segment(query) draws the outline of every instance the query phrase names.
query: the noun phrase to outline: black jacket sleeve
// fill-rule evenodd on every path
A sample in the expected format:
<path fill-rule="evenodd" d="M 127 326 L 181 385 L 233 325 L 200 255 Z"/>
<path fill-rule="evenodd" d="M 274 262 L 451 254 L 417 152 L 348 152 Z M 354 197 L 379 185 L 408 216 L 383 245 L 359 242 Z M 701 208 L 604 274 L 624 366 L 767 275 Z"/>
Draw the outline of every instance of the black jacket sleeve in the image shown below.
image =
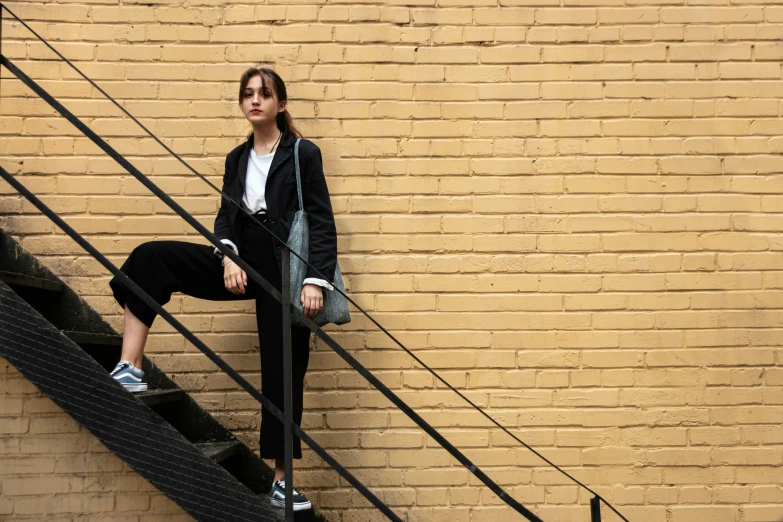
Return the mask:
<path fill-rule="evenodd" d="M 300 148 L 302 162 L 301 166 L 304 207 L 308 214 L 310 230 L 309 262 L 321 272 L 329 281 L 333 281 L 337 262 L 337 239 L 335 223 L 329 194 L 323 170 L 321 150 L 314 143 L 302 139 Z M 308 268 L 305 277 L 321 278 L 312 268 Z"/>
<path fill-rule="evenodd" d="M 233 236 L 229 211 L 231 204 L 226 197 L 221 196 L 221 204 L 214 223 L 214 234 L 219 240 L 227 239 L 235 243 Z M 226 156 L 223 180 L 223 185 L 222 189 L 225 194 L 232 174 L 230 167 L 230 154 Z"/>

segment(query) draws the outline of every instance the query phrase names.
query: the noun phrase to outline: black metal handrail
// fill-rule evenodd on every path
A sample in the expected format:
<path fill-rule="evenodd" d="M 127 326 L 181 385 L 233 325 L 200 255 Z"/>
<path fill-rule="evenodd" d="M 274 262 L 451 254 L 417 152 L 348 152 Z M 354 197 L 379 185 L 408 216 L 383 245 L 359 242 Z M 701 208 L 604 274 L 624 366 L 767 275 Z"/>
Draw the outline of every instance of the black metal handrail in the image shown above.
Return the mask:
<path fill-rule="evenodd" d="M 282 412 L 212 350 L 152 298 L 83 237 L 1 166 L 0 167 L 0 176 L 68 235 L 106 268 L 126 286 L 203 353 L 268 410 L 281 422 L 285 422 L 286 415 Z M 402 522 L 400 518 L 395 514 L 365 486 L 341 465 L 295 423 L 289 422 L 287 429 L 293 432 L 322 458 L 391 520 Z"/>
<path fill-rule="evenodd" d="M 106 268 L 128 288 L 154 310 L 228 375 L 274 415 L 279 421 L 284 422 L 287 416 L 257 390 L 212 350 L 153 299 L 82 236 L 66 223 L 53 211 L 2 167 L 0 165 L 0 176 L 29 201 Z M 289 420 L 287 428 L 308 444 L 315 452 L 335 469 L 388 517 L 392 520 L 401 520 L 383 503 L 311 438 L 297 425 Z"/>
<path fill-rule="evenodd" d="M 114 149 L 5 57 L 0 54 L 0 63 L 4 66 L 58 112 L 161 199 L 204 237 L 240 266 L 250 278 L 279 301 L 283 300 L 281 294 L 249 265 L 202 225 Z M 532 522 L 537 522 L 541 519 L 514 499 L 429 424 L 318 326 L 294 307 L 292 311 L 295 316 L 400 409 L 509 506 Z M 290 474 L 286 479 L 286 485 L 293 482 Z M 290 358 L 290 345 L 283 348 L 289 352 L 286 357 Z M 284 326 L 284 332 L 290 329 L 290 323 Z M 220 367 L 228 373 L 229 365 Z M 3 170 L 3 177 L 11 176 Z M 100 254 L 96 251 L 90 251 L 91 255 Z M 56 214 L 48 215 L 52 220 Z M 15 187 L 22 187 L 16 182 Z M 289 269 L 284 266 L 283 272 Z"/>
<path fill-rule="evenodd" d="M 284 322 L 284 366 L 284 381 L 288 378 L 288 384 L 284 384 L 285 389 L 284 400 L 290 402 L 290 304 L 285 302 L 289 295 L 286 278 L 291 253 L 316 272 L 321 278 L 332 283 L 331 279 L 325 276 L 297 253 L 289 249 L 288 245 L 245 209 L 234 201 L 167 146 L 138 120 L 21 19 L 0 2 L 0 18 L 4 9 L 22 24 L 72 68 L 118 107 L 160 145 L 231 204 L 235 205 L 251 219 L 270 233 L 274 239 L 283 245 L 283 262 L 284 286 L 282 296 L 258 274 L 243 263 L 239 257 L 221 243 L 213 241 L 211 234 L 164 193 L 156 192 L 157 187 L 134 167 L 30 79 L 24 80 L 18 73 L 25 75 L 2 56 L 3 65 L 14 67 L 14 74 L 24 82 L 77 127 L 77 122 L 83 126 L 80 130 L 105 151 L 182 217 L 222 252 L 236 262 L 255 281 L 279 301 L 283 296 Z M 405 413 L 454 456 L 504 501 L 530 520 L 539 520 L 536 516 L 509 496 L 402 401 L 356 361 L 336 342 L 312 322 L 304 318 L 303 322 L 321 339 L 367 379 Z M 591 514 L 593 521 L 600 520 L 600 502 L 604 503 L 624 521 L 629 521 L 604 498 L 520 439 L 449 383 L 413 353 L 349 296 L 333 285 L 336 291 L 343 295 L 365 316 L 436 378 L 459 396 L 496 426 L 575 483 L 591 493 Z M 289 454 L 291 450 L 288 429 L 289 425 L 286 421 L 286 478 L 291 477 Z M 290 501 L 293 480 L 286 480 L 286 498 Z M 291 415 L 291 409 L 286 401 L 284 411 Z M 294 307 L 294 313 L 304 317 Z M 0 28 L 0 45 L 2 41 L 2 33 Z M 285 507 L 288 514 L 290 505 Z"/>

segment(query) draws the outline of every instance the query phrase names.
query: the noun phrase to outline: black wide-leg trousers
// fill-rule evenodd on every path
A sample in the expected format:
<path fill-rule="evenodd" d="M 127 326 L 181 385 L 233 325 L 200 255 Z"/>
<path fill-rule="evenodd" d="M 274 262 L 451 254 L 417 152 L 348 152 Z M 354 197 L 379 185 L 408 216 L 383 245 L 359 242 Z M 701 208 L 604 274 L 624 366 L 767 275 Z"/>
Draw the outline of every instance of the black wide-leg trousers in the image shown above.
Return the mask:
<path fill-rule="evenodd" d="M 254 282 L 249 276 L 245 294 L 235 296 L 225 288 L 223 277 L 224 269 L 212 246 L 174 241 L 154 241 L 139 245 L 120 269 L 162 306 L 168 302 L 175 291 L 202 299 L 224 301 L 256 299 L 256 315 L 261 356 L 262 394 L 282 411 L 284 407 L 283 394 L 282 311 L 281 304 Z M 248 219 L 239 216 L 242 239 L 240 257 L 278 290 L 282 287 L 281 276 L 274 253 L 272 239 L 267 231 Z M 292 354 L 292 390 L 294 422 L 301 425 L 303 402 L 304 377 L 308 366 L 310 332 L 307 328 L 293 327 L 291 336 Z M 284 426 L 271 413 L 262 408 L 260 436 L 260 457 L 267 459 L 284 459 Z M 147 326 L 151 326 L 157 314 L 115 277 L 110 283 L 115 298 L 124 309 L 127 304 L 128 309 Z M 294 434 L 293 443 L 294 458 L 301 458 L 301 442 Z M 264 215 L 256 215 L 263 223 Z"/>

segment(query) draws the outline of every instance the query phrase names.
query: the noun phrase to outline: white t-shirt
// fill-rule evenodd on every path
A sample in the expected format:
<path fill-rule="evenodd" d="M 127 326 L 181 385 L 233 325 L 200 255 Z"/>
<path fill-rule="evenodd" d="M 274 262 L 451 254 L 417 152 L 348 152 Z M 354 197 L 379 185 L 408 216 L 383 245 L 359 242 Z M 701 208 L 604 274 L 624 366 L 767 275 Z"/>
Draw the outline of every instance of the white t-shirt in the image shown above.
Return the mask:
<path fill-rule="evenodd" d="M 274 156 L 274 152 L 259 157 L 251 147 L 245 182 L 245 192 L 242 200 L 245 207 L 252 213 L 262 210 L 266 211 L 267 207 L 265 197 L 265 190 L 266 182 Z M 333 290 L 333 286 L 325 280 L 318 278 L 306 278 L 302 284 L 314 284 L 322 287 L 328 290 Z M 228 246 L 238 255 L 238 249 L 234 243 L 226 238 L 220 241 Z M 213 252 L 221 258 L 223 254 L 216 248 Z"/>
<path fill-rule="evenodd" d="M 253 213 L 267 209 L 265 198 L 265 185 L 274 156 L 274 152 L 260 156 L 251 148 L 246 177 L 245 182 L 245 192 L 243 198 L 243 202 L 246 208 Z"/>

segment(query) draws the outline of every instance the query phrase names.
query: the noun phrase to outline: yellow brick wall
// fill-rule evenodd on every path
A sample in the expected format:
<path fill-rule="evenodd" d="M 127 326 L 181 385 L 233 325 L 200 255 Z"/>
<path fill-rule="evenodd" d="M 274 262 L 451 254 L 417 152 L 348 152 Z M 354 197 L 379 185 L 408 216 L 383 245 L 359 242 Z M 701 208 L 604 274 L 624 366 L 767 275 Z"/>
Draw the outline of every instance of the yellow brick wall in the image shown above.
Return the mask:
<path fill-rule="evenodd" d="M 112 453 L 86 429 L 77 423 L 4 359 L 0 357 L 0 520 L 11 522 L 33 521 L 64 522 L 73 520 L 103 522 L 186 522 L 194 520 Z"/>
<path fill-rule="evenodd" d="M 60 5 L 28 2 L 8 4 L 201 172 L 219 184 L 224 154 L 240 142 L 248 127 L 234 104 L 238 76 L 251 63 L 273 64 L 290 86 L 291 111 L 306 134 L 322 148 L 339 234 L 340 261 L 353 296 L 426 362 L 533 446 L 606 496 L 634 521 L 770 521 L 783 519 L 783 298 L 781 73 L 783 0 L 400 0 L 378 3 L 291 0 L 252 4 L 167 0 L 73 1 Z M 307 380 L 305 427 L 409 521 L 474 522 L 519 519 L 324 346 L 316 346 Z M 119 265 L 135 245 L 154 238 L 198 239 L 187 226 L 3 70 L 0 160 Z M 513 495 L 549 521 L 586 521 L 588 497 L 471 411 L 359 315 L 333 335 Z M 40 44 L 5 16 L 3 51 L 210 227 L 219 199 Z M 248 443 L 256 444 L 259 415 L 255 403 L 161 321 L 148 351 L 151 358 Z M 108 294 L 107 273 L 19 198 L 3 189 L 1 222 L 119 328 L 120 312 Z M 260 371 L 251 305 L 219 305 L 176 296 L 167 308 L 258 385 Z M 336 475 L 308 452 L 296 480 L 334 521 L 359 522 L 376 516 Z"/>

